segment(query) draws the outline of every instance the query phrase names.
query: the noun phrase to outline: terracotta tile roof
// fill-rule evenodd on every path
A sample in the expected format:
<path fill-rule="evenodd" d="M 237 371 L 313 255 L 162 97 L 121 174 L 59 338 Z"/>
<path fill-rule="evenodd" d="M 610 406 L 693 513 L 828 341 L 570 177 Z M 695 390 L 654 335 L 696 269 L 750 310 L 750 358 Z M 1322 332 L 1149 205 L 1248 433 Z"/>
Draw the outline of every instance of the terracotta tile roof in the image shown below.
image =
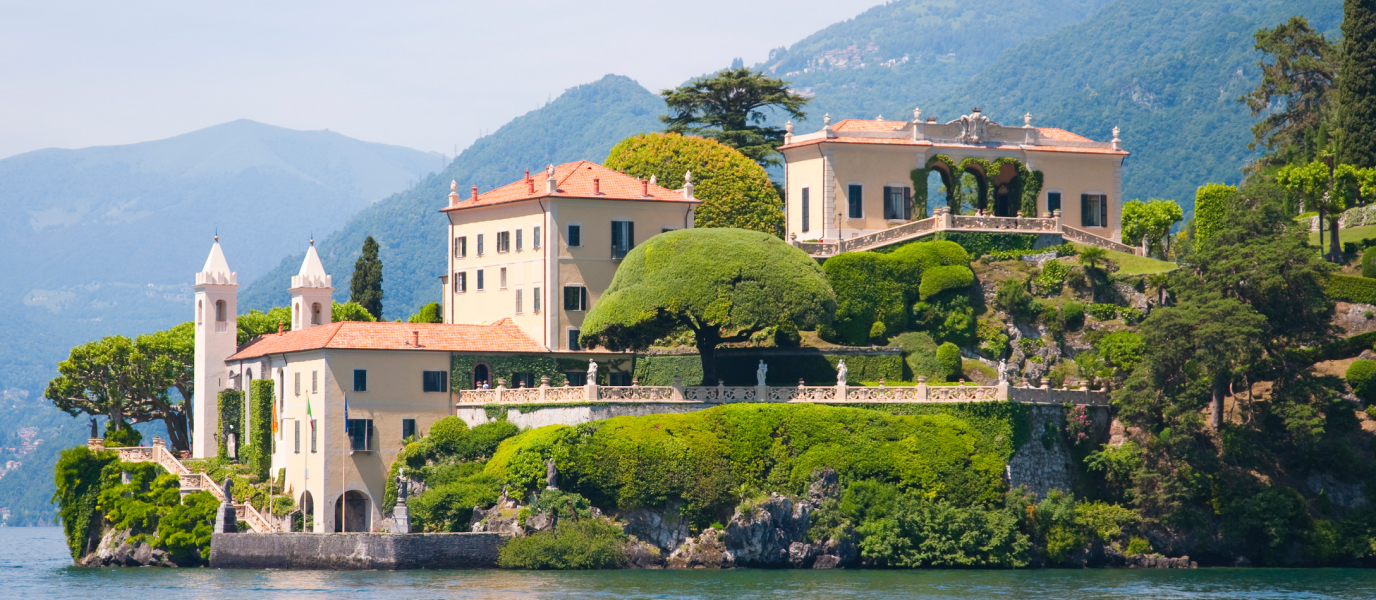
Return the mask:
<path fill-rule="evenodd" d="M 273 333 L 257 337 L 238 349 L 227 361 L 255 359 L 266 355 L 322 349 L 419 350 L 426 351 L 483 352 L 546 352 L 545 348 L 526 336 L 518 326 L 507 317 L 487 325 L 448 324 L 427 324 L 384 322 L 340 322 L 279 334 Z M 419 333 L 419 346 L 412 345 L 417 333 Z"/>
<path fill-rule="evenodd" d="M 1062 141 L 1091 142 L 1093 140 L 1065 130 L 1057 128 L 1037 128 L 1040 136 L 1043 140 Z"/>
<path fill-rule="evenodd" d="M 454 205 L 443 207 L 442 212 L 541 198 L 564 197 L 638 201 L 653 201 L 697 203 L 701 200 L 685 198 L 681 193 L 659 185 L 647 184 L 636 178 L 589 161 L 579 161 L 554 167 L 554 174 L 557 184 L 557 190 L 554 194 L 547 193 L 546 174 L 542 172 L 531 174 L 529 179 L 523 179 L 477 195 L 476 199 L 469 197 Z M 598 180 L 600 193 L 594 194 L 594 179 Z"/>
<path fill-rule="evenodd" d="M 964 147 L 963 145 L 937 142 L 926 140 L 915 141 L 908 138 L 858 137 L 845 135 L 849 133 L 868 132 L 886 132 L 895 131 L 906 126 L 906 121 L 886 121 L 855 119 L 846 119 L 834 124 L 832 128 L 837 137 L 826 139 L 817 138 L 780 146 L 780 150 L 822 143 L 845 143 L 879 145 L 931 146 L 938 147 Z M 1093 154 L 1128 155 L 1127 151 L 1077 146 L 1057 146 L 1054 142 L 1092 142 L 1093 140 L 1059 128 L 1037 128 L 1042 142 L 1035 146 L 1023 146 L 1019 144 L 1009 144 L 996 147 L 997 149 L 1059 152 Z"/>
<path fill-rule="evenodd" d="M 838 132 L 847 131 L 863 131 L 867 132 L 878 131 L 892 131 L 906 126 L 907 122 L 903 121 L 888 121 L 852 119 L 845 119 L 833 126 L 833 130 Z"/>

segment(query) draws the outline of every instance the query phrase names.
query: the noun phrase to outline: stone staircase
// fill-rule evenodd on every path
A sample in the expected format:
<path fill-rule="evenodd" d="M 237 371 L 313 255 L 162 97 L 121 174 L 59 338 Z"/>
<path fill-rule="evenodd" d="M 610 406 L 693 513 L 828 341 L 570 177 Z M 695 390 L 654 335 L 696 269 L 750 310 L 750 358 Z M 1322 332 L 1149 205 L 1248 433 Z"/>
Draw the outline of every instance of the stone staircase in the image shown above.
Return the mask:
<path fill-rule="evenodd" d="M 815 258 L 822 259 L 846 252 L 866 251 L 913 240 L 942 231 L 954 231 L 980 233 L 1003 233 L 1061 235 L 1063 239 L 1125 253 L 1141 255 L 1143 250 L 1064 224 L 1058 211 L 1046 218 L 1002 217 L 988 216 L 954 215 L 946 207 L 937 207 L 932 217 L 907 223 L 872 233 L 841 240 L 821 241 L 798 241 L 794 233 L 791 243 Z"/>
<path fill-rule="evenodd" d="M 117 452 L 119 459 L 126 462 L 156 462 L 170 473 L 178 475 L 181 497 L 200 491 L 209 491 L 222 503 L 228 502 L 223 489 L 206 474 L 192 472 L 167 448 L 162 438 L 154 437 L 152 446 L 144 447 L 104 447 L 104 440 L 97 438 L 89 439 L 87 445 L 92 451 L 111 450 Z M 263 533 L 276 533 L 282 530 L 250 504 L 232 503 L 236 512 L 236 519 L 242 523 L 247 523 L 254 532 Z"/>

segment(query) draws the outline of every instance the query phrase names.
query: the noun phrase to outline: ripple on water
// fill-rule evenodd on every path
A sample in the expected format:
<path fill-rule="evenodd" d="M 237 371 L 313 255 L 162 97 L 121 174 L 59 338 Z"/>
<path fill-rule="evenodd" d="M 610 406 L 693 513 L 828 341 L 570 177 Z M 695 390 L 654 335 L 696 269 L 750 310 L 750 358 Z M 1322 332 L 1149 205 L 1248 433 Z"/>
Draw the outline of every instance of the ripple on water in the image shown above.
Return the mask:
<path fill-rule="evenodd" d="M 854 600 L 991 598 L 1063 600 L 1170 599 L 1376 599 L 1376 571 L 1339 569 L 1211 569 L 1189 570 L 885 571 L 869 570 L 835 571 L 736 570 L 563 572 L 481 571 L 330 572 L 318 571 L 223 571 L 204 569 L 82 569 L 71 567 L 60 528 L 0 528 L 0 598 L 49 599 L 150 600 L 162 598 L 217 600 L 411 598 L 423 599 L 508 598 L 648 598 L 710 600 L 744 598 L 804 600 Z"/>

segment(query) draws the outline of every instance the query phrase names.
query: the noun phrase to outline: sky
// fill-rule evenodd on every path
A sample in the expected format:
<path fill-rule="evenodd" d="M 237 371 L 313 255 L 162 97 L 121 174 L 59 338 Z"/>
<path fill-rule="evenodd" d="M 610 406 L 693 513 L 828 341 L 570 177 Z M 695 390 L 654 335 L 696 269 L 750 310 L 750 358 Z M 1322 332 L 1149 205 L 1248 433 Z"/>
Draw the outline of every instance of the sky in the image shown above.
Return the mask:
<path fill-rule="evenodd" d="M 0 0 L 0 158 L 47 147 L 77 148 L 161 139 L 241 118 L 302 130 L 328 129 L 355 138 L 453 155 L 480 136 L 558 96 L 563 90 L 612 73 L 629 76 L 653 91 L 674 87 L 689 78 L 728 66 L 736 56 L 751 64 L 765 60 L 771 48 L 789 45 L 826 26 L 855 16 L 880 0 L 696 0 L 692 2 L 605 1 L 561 2 L 526 0 L 498 2 L 395 1 L 391 2 L 266 2 L 24 1 Z"/>

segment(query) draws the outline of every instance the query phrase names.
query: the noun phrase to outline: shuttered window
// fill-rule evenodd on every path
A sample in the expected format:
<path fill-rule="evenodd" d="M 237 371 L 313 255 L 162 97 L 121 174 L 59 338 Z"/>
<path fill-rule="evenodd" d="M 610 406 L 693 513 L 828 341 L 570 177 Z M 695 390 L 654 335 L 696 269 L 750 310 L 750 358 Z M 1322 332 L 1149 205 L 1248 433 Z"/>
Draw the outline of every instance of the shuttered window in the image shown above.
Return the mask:
<path fill-rule="evenodd" d="M 809 188 L 805 187 L 801 191 L 801 209 L 802 213 L 801 220 L 801 231 L 805 233 L 810 231 L 810 192 Z"/>
<path fill-rule="evenodd" d="M 1108 203 L 1106 195 L 1094 194 L 1081 194 L 1081 225 L 1085 227 L 1106 227 L 1108 220 Z"/>
<path fill-rule="evenodd" d="M 884 186 L 883 190 L 884 202 L 884 218 L 890 220 L 907 220 L 911 218 L 911 189 L 907 187 Z"/>
<path fill-rule="evenodd" d="M 857 184 L 848 185 L 848 218 L 855 219 L 863 218 L 862 205 L 862 186 Z"/>

